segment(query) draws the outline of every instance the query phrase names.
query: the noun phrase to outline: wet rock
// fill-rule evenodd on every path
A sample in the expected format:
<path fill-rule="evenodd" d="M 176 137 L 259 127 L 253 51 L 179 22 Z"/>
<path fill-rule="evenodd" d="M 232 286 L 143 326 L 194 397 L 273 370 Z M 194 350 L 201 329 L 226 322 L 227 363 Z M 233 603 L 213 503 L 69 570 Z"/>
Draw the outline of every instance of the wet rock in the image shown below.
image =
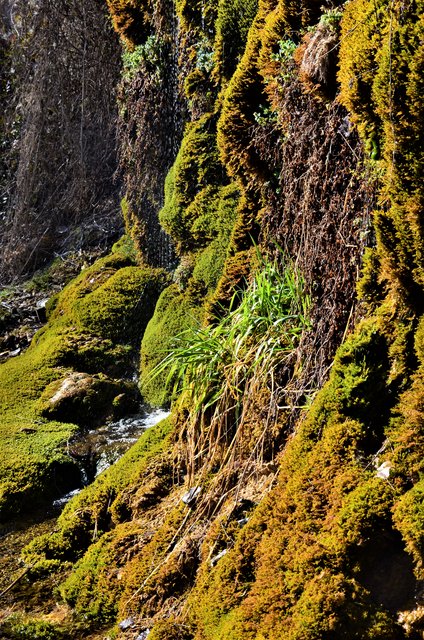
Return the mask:
<path fill-rule="evenodd" d="M 188 492 L 184 494 L 182 498 L 182 502 L 187 505 L 190 506 L 195 502 L 201 491 L 201 488 L 197 486 L 198 487 L 192 487 Z"/>
<path fill-rule="evenodd" d="M 112 379 L 100 374 L 90 375 L 86 373 L 73 372 L 64 378 L 50 384 L 44 392 L 39 402 L 39 409 L 41 416 L 65 422 L 71 422 L 86 427 L 93 427 L 101 424 L 108 418 L 122 414 L 123 408 L 129 413 L 136 411 L 139 400 L 138 390 L 135 384 Z"/>
<path fill-rule="evenodd" d="M 133 618 L 131 617 L 128 618 L 118 623 L 118 627 L 122 630 L 124 631 L 132 627 L 135 623 Z"/>

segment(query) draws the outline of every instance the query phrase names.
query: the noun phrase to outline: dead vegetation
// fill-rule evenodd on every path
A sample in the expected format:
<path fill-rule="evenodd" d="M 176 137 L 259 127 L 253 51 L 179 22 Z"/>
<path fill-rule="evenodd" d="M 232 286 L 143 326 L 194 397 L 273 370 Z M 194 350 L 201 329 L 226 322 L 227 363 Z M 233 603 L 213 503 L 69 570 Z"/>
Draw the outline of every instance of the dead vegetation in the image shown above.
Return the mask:
<path fill-rule="evenodd" d="M 2 185 L 3 211 L 0 229 L 3 250 L 0 265 L 0 279 L 4 282 L 20 276 L 51 260 L 55 253 L 88 246 L 105 245 L 109 237 L 119 229 L 117 195 L 119 185 L 112 180 L 116 167 L 116 116 L 115 89 L 120 67 L 117 40 L 107 21 L 105 9 L 97 0 L 82 4 L 74 1 L 40 0 L 32 3 L 15 2 L 11 18 L 11 31 L 6 37 L 8 58 L 10 62 L 2 137 L 3 162 L 9 171 Z"/>

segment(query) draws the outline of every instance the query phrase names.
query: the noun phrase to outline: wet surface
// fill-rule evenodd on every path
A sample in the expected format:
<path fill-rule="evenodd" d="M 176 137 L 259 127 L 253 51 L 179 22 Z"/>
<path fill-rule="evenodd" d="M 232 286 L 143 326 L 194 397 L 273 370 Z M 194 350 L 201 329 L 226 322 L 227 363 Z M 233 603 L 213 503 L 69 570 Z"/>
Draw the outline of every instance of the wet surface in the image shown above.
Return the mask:
<path fill-rule="evenodd" d="M 168 416 L 170 414 L 160 408 L 148 411 L 144 411 L 136 415 L 123 418 L 118 421 L 109 423 L 99 428 L 91 430 L 76 437 L 69 443 L 69 452 L 72 457 L 77 460 L 82 469 L 84 485 L 90 484 L 99 474 L 117 461 L 138 439 L 145 430 L 153 426 Z M 59 503 L 64 500 L 66 496 L 60 500 L 55 502 Z M 68 494 L 69 498 L 73 496 Z"/>
<path fill-rule="evenodd" d="M 12 589 L 7 588 L 25 571 L 25 566 L 20 557 L 22 549 L 36 537 L 54 532 L 56 520 L 66 503 L 82 490 L 75 489 L 54 502 L 45 509 L 10 522 L 0 529 L 0 625 L 14 610 L 29 611 L 33 614 L 55 606 L 54 589 L 64 577 L 60 572 L 40 580 L 24 575 Z M 117 461 L 138 439 L 143 432 L 167 417 L 169 413 L 159 409 L 147 411 L 109 423 L 98 429 L 82 434 L 69 443 L 69 453 L 79 461 L 82 471 L 84 485 L 90 484 L 99 474 Z"/>

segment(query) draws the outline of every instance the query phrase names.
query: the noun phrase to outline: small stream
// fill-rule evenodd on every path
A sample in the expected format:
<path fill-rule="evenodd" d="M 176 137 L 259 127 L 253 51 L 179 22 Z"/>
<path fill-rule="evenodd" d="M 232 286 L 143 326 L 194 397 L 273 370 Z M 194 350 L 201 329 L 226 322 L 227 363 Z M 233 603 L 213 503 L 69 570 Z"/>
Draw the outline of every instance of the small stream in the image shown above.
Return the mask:
<path fill-rule="evenodd" d="M 169 416 L 169 412 L 159 409 L 144 410 L 138 414 L 108 423 L 103 426 L 78 435 L 69 442 L 69 455 L 78 462 L 81 469 L 83 486 L 90 484 L 97 476 L 114 463 L 135 443 L 145 430 L 155 425 L 162 420 Z M 82 489 L 75 489 L 54 502 L 53 507 L 62 507 Z"/>

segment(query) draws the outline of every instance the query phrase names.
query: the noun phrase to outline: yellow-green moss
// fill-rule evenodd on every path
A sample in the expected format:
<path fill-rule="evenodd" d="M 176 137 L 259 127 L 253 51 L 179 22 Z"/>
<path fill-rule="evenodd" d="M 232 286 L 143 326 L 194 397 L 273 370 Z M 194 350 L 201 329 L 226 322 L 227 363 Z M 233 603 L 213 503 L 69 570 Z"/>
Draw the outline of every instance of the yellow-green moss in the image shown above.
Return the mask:
<path fill-rule="evenodd" d="M 163 292 L 156 307 L 155 312 L 145 331 L 141 347 L 141 362 L 140 366 L 141 392 L 145 401 L 154 406 L 160 406 L 170 401 L 170 386 L 166 384 L 166 371 L 150 380 L 150 374 L 153 370 L 165 357 L 171 349 L 176 337 L 191 326 L 199 322 L 202 314 L 201 301 L 191 296 L 189 292 L 181 292 L 177 284 L 173 284 Z"/>
<path fill-rule="evenodd" d="M 221 73 L 224 78 L 230 78 L 234 71 L 243 53 L 247 39 L 248 31 L 256 15 L 258 7 L 258 0 L 220 0 L 218 7 L 218 13 L 216 23 L 215 54 L 216 61 L 219 71 L 215 70 L 215 73 Z"/>
<path fill-rule="evenodd" d="M 423 158 L 420 148 L 422 137 L 422 105 L 424 52 L 423 41 L 424 26 L 422 2 L 410 4 L 406 10 L 400 3 L 391 4 L 385 0 L 374 3 L 367 0 L 356 0 L 347 6 L 343 16 L 340 59 L 341 100 L 350 111 L 372 160 L 379 161 L 384 177 L 383 200 L 385 206 L 376 217 L 376 229 L 382 274 L 389 282 L 395 295 L 400 296 L 413 308 L 421 312 L 421 305 L 418 301 L 424 283 L 422 253 L 423 232 L 421 214 L 423 197 L 422 186 Z"/>
<path fill-rule="evenodd" d="M 161 224 L 177 244 L 179 253 L 197 248 L 196 238 L 193 237 L 192 226 L 197 221 L 198 207 L 204 199 L 209 200 L 214 186 L 218 188 L 225 179 L 225 173 L 219 161 L 216 143 L 216 117 L 212 114 L 207 114 L 197 121 L 188 125 L 181 147 L 173 167 L 167 177 L 165 187 L 165 204 L 159 215 Z M 214 224 L 214 219 L 208 221 L 209 226 Z M 205 196 L 199 194 L 207 189 Z"/>
<path fill-rule="evenodd" d="M 152 472 L 161 468 L 161 457 L 169 444 L 169 435 L 172 429 L 172 421 L 168 418 L 144 432 L 135 445 L 122 456 L 117 462 L 96 478 L 92 484 L 85 488 L 66 505 L 57 522 L 57 532 L 37 538 L 24 549 L 24 556 L 28 564 L 34 565 L 34 571 L 49 570 L 59 563 L 73 561 L 82 556 L 95 537 L 100 535 L 114 523 L 116 524 L 128 518 L 132 510 L 128 503 L 127 488 L 132 486 L 141 487 Z M 168 480 L 164 477 L 162 482 L 166 490 Z"/>
<path fill-rule="evenodd" d="M 36 502 L 54 495 L 78 483 L 78 471 L 75 464 L 66 454 L 66 442 L 76 428 L 71 413 L 67 419 L 67 423 L 50 421 L 43 417 L 43 410 L 38 400 L 48 385 L 67 376 L 72 371 L 95 373 L 102 372 L 118 376 L 128 370 L 128 355 L 140 339 L 154 308 L 155 301 L 167 281 L 163 271 L 129 266 L 129 258 L 116 252 L 86 269 L 59 294 L 51 311 L 47 325 L 37 333 L 29 349 L 21 356 L 11 359 L 0 367 L 0 403 L 2 414 L 0 433 L 4 454 L 1 471 L 2 484 L 1 499 L 2 517 L 6 517 L 11 509 L 24 508 L 29 500 Z"/>

